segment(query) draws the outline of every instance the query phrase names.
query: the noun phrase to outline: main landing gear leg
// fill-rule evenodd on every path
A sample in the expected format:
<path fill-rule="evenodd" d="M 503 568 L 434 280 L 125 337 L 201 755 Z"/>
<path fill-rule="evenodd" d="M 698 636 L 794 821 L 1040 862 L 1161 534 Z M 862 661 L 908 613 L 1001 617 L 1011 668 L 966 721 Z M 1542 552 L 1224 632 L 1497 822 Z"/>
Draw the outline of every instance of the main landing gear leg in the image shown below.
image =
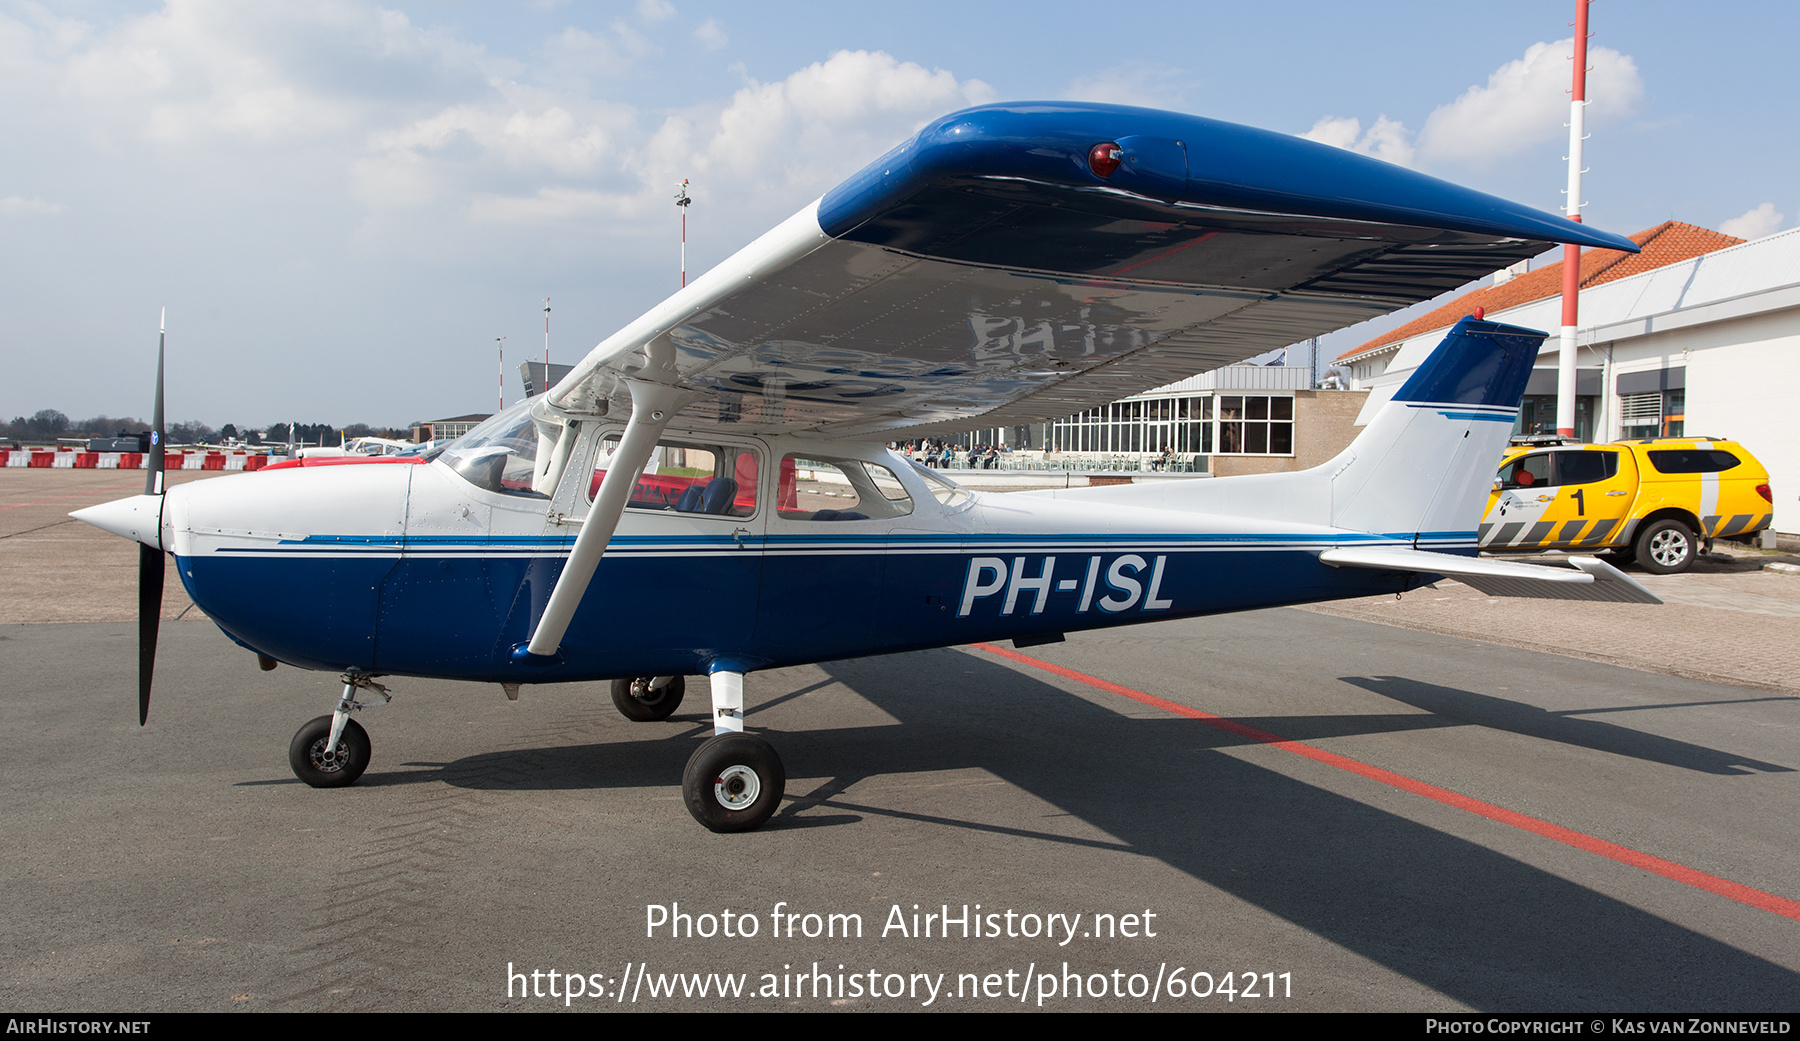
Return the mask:
<path fill-rule="evenodd" d="M 317 717 L 299 729 L 289 746 L 290 765 L 297 777 L 312 787 L 338 787 L 350 785 L 364 772 L 371 758 L 371 744 L 365 730 L 350 717 L 351 712 L 366 705 L 354 699 L 358 688 L 373 691 L 385 704 L 392 699 L 386 688 L 365 675 L 347 674 L 343 677 L 345 686 L 336 709 L 331 715 Z"/>
<path fill-rule="evenodd" d="M 779 806 L 785 787 L 785 770 L 773 747 L 761 737 L 743 732 L 743 672 L 720 669 L 710 673 L 715 734 L 695 751 L 684 770 L 683 793 L 687 807 L 698 822 L 714 832 L 750 831 L 764 823 Z"/>

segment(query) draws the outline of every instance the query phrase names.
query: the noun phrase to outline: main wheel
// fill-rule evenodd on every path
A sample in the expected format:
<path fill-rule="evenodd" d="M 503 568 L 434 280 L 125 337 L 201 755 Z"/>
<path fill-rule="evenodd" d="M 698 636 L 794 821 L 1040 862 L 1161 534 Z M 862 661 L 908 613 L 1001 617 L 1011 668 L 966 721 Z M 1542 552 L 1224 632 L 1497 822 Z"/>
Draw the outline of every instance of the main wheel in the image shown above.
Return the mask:
<path fill-rule="evenodd" d="M 1652 574 L 1671 574 L 1686 571 L 1696 556 L 1696 535 L 1679 520 L 1665 519 L 1649 524 L 1636 538 L 1634 549 L 1636 564 Z"/>
<path fill-rule="evenodd" d="M 684 770 L 683 795 L 689 811 L 699 823 L 714 832 L 736 832 L 752 830 L 766 821 L 777 810 L 785 789 L 785 771 L 777 753 L 767 741 L 750 733 L 729 733 L 710 738 L 693 753 Z"/>
<path fill-rule="evenodd" d="M 634 721 L 658 721 L 668 718 L 682 702 L 685 691 L 684 677 L 677 675 L 667 684 L 656 690 L 650 690 L 651 677 L 612 680 L 611 695 L 616 708 L 628 719 Z"/>
<path fill-rule="evenodd" d="M 371 742 L 365 730 L 353 719 L 347 721 L 335 751 L 328 757 L 325 752 L 329 739 L 333 716 L 327 715 L 312 719 L 295 734 L 289 749 L 290 766 L 297 777 L 310 786 L 320 788 L 348 786 L 357 780 L 368 766 L 371 756 Z"/>

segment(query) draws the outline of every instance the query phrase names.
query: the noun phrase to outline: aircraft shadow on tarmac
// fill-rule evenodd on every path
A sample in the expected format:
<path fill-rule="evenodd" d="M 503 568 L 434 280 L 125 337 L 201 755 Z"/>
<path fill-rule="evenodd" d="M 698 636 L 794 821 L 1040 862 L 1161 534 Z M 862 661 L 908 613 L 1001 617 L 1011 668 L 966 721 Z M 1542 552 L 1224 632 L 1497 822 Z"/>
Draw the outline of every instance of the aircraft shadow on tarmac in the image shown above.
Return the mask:
<path fill-rule="evenodd" d="M 1430 713 L 1435 726 L 1471 725 L 1710 774 L 1739 775 L 1755 772 L 1793 772 L 1791 768 L 1595 720 L 1578 717 L 1591 713 L 1581 710 L 1553 712 L 1503 698 L 1391 676 L 1377 677 L 1341 677 L 1342 681 Z M 1294 732 L 1293 724 L 1285 720 L 1269 725 L 1291 739 L 1306 740 L 1309 735 Z M 1610 712 L 1692 707 L 1702 703 L 1596 710 Z M 1790 697 L 1742 699 L 1752 701 L 1793 702 Z"/>
<path fill-rule="evenodd" d="M 1080 845 L 1149 857 L 1477 1009 L 1781 1009 L 1800 991 L 1800 973 L 1477 843 L 1219 752 L 1246 740 L 1194 720 L 1124 716 L 980 655 L 947 650 L 826 664 L 823 671 L 903 724 L 781 733 L 777 741 L 793 777 L 806 779 L 766 830 L 845 823 L 873 813 L 1042 842 L 1041 868 L 1053 869 L 1057 849 Z M 1432 716 L 1289 717 L 1244 721 L 1300 740 L 1329 734 L 1475 724 L 1711 773 L 1787 769 L 1449 688 L 1386 677 L 1347 681 L 1431 712 Z M 427 770 L 365 781 L 434 780 L 479 789 L 676 787 L 688 746 L 705 737 L 704 715 L 686 715 L 679 730 L 650 739 L 483 754 Z M 981 769 L 1118 839 L 1113 842 L 1035 831 L 1022 821 L 971 820 L 874 806 L 881 796 L 851 797 L 858 783 L 873 776 Z M 798 701 L 825 683 L 758 703 L 749 722 L 777 703 Z M 1595 867 L 1629 885 L 1644 875 L 1597 859 Z M 1256 952 L 1221 952 L 1248 961 Z"/>

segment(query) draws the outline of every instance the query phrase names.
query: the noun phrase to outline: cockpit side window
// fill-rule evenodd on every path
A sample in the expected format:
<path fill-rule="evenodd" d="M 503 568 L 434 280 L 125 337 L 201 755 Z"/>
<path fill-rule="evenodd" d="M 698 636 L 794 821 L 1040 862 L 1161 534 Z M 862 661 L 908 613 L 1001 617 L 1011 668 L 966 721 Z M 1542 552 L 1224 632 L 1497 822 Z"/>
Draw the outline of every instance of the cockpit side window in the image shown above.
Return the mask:
<path fill-rule="evenodd" d="M 741 518 L 755 514 L 759 482 L 759 455 L 752 449 L 734 445 L 710 444 L 697 441 L 667 440 L 659 442 L 631 491 L 626 508 L 634 510 L 661 511 Z M 588 490 L 589 502 L 596 496 L 620 441 L 616 435 L 604 438 Z"/>

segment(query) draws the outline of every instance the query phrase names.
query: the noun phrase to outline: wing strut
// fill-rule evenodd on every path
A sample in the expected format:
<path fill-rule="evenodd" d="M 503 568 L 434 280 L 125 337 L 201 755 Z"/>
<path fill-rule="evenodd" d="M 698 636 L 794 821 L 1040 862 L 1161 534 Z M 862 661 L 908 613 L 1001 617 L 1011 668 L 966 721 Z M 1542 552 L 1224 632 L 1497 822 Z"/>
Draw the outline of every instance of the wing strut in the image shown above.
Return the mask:
<path fill-rule="evenodd" d="M 569 557 L 528 644 L 513 648 L 512 659 L 521 664 L 543 665 L 554 664 L 561 641 L 607 547 L 634 486 L 670 419 L 696 394 L 669 384 L 641 377 L 647 374 L 673 378 L 672 348 L 666 348 L 652 353 L 665 355 L 662 365 L 652 364 L 636 377 L 626 379 L 632 398 L 632 414 L 594 502 L 578 534 Z"/>

